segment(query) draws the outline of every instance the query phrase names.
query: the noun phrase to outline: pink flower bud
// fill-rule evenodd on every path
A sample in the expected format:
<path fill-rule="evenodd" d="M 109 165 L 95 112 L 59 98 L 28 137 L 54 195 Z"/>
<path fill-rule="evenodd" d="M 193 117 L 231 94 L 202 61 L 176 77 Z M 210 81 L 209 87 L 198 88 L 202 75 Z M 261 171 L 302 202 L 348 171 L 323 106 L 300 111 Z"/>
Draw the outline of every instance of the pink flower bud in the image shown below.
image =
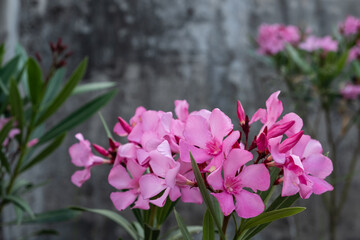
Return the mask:
<path fill-rule="evenodd" d="M 128 133 L 130 133 L 132 130 L 131 126 L 122 118 L 120 117 L 118 117 L 118 120 L 123 129 Z"/>
<path fill-rule="evenodd" d="M 92 145 L 98 153 L 106 157 L 109 156 L 110 153 L 105 149 L 102 147 L 96 144 L 92 144 Z"/>
<path fill-rule="evenodd" d="M 30 147 L 28 148 L 32 147 L 38 143 L 39 139 L 37 138 L 35 138 L 33 139 L 27 143 L 27 147 Z"/>
<path fill-rule="evenodd" d="M 267 138 L 265 133 L 263 133 L 265 132 L 261 133 L 259 137 L 258 137 L 256 141 L 258 150 L 259 152 L 263 152 L 267 149 L 268 143 Z"/>
<path fill-rule="evenodd" d="M 287 122 L 283 123 L 285 124 L 275 125 L 268 131 L 267 137 L 270 139 L 270 138 L 274 138 L 284 134 L 284 133 L 292 127 L 295 123 L 295 121 L 291 121 Z"/>
<path fill-rule="evenodd" d="M 280 145 L 279 152 L 281 153 L 285 153 L 291 149 L 298 143 L 304 132 L 303 130 L 283 141 Z"/>
<path fill-rule="evenodd" d="M 245 124 L 245 114 L 244 110 L 240 101 L 238 99 L 237 104 L 237 114 L 240 124 L 243 125 Z"/>

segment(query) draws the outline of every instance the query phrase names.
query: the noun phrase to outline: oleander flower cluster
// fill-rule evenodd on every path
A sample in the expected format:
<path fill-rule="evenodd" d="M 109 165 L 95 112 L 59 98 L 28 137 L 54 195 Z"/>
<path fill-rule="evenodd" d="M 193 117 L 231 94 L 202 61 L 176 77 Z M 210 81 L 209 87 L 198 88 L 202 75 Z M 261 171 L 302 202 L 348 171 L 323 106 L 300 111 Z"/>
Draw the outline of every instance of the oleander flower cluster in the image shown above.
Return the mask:
<path fill-rule="evenodd" d="M 238 121 L 234 124 L 226 114 L 217 108 L 210 111 L 205 109 L 189 112 L 189 103 L 185 100 L 175 100 L 175 116 L 170 112 L 149 110 L 139 106 L 129 122 L 120 117 L 112 130 L 122 139 L 118 142 L 110 138 L 108 148 L 92 144 L 79 133 L 75 137 L 80 141 L 70 147 L 69 152 L 73 164 L 84 168 L 72 174 L 72 182 L 79 187 L 90 178 L 91 169 L 96 165 L 109 164 L 111 168 L 108 178 L 109 184 L 115 188 L 110 197 L 115 207 L 120 211 L 129 208 L 149 209 L 151 204 L 162 207 L 168 199 L 175 201 L 180 198 L 182 202 L 199 204 L 203 202 L 191 165 L 191 154 L 196 162 L 202 174 L 207 188 L 218 201 L 222 212 L 227 216 L 235 211 L 241 218 L 250 218 L 258 215 L 264 211 L 264 204 L 258 193 L 270 189 L 270 168 L 280 168 L 275 184 L 282 186 L 282 196 L 289 196 L 299 193 L 302 198 L 309 198 L 311 194 L 321 194 L 334 188 L 324 179 L 331 173 L 333 168 L 331 160 L 323 154 L 321 143 L 304 134 L 302 119 L 294 113 L 289 113 L 282 116 L 283 106 L 278 97 L 279 91 L 272 94 L 266 102 L 266 108 L 257 110 L 251 118 L 246 115 L 241 103 L 237 101 L 237 111 Z M 252 131 L 252 126 L 260 123 L 260 131 Z M 93 154 L 92 147 L 97 151 L 98 155 Z"/>
<path fill-rule="evenodd" d="M 256 41 L 258 45 L 258 53 L 274 58 L 278 66 L 289 66 L 289 61 L 301 64 L 299 58 L 294 58 L 284 62 L 278 62 L 283 57 L 287 58 L 290 54 L 286 52 L 286 45 L 292 46 L 299 54 L 305 60 L 318 71 L 323 71 L 325 77 L 330 78 L 326 72 L 331 72 L 330 68 L 342 68 L 334 64 L 340 64 L 341 57 L 346 54 L 348 65 L 355 65 L 360 59 L 360 19 L 353 16 L 348 16 L 343 22 L 339 24 L 338 31 L 338 38 L 328 35 L 321 37 L 312 34 L 310 29 L 303 31 L 298 27 L 293 25 L 273 24 L 263 24 L 259 27 Z M 357 79 L 341 84 L 337 87 L 337 91 L 344 99 L 351 100 L 357 99 L 360 94 L 359 90 L 360 86 L 358 78 Z M 307 68 L 307 73 L 311 74 Z M 355 71 L 360 72 L 359 68 Z M 360 68 L 360 66 L 355 67 Z"/>

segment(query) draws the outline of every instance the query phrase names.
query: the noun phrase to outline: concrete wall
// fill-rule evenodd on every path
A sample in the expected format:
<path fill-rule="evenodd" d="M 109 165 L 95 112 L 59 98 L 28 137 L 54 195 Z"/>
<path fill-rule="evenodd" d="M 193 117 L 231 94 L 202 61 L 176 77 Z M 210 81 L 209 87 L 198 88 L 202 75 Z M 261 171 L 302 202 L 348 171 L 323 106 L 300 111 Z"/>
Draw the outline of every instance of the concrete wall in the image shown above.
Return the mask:
<path fill-rule="evenodd" d="M 302 27 L 310 26 L 317 34 L 329 33 L 349 14 L 360 16 L 360 6 L 358 0 L 178 0 L 89 0 L 77 1 L 23 0 L 19 2 L 12 0 L 1 0 L 0 10 L 4 11 L 3 5 L 15 4 L 18 14 L 5 17 L 0 13 L 0 31 L 10 44 L 17 40 L 33 55 L 38 51 L 44 58 L 44 66 L 49 59 L 45 55 L 49 54 L 48 41 L 56 41 L 59 36 L 74 52 L 74 56 L 68 65 L 70 70 L 84 57 L 89 55 L 90 61 L 85 81 L 117 81 L 119 89 L 118 95 L 102 112 L 109 124 L 113 126 L 119 114 L 128 120 L 138 105 L 143 105 L 148 108 L 172 111 L 174 99 L 187 99 L 191 109 L 219 107 L 236 121 L 236 100 L 240 99 L 250 115 L 263 104 L 269 94 L 278 89 L 286 89 L 279 82 L 273 70 L 257 58 L 250 38 L 256 36 L 256 29 L 262 22 L 296 24 Z M 92 179 L 79 189 L 70 183 L 70 176 L 76 169 L 70 162 L 67 149 L 75 140 L 72 136 L 77 132 L 83 132 L 85 137 L 100 144 L 106 144 L 106 136 L 99 120 L 96 116 L 70 133 L 61 148 L 43 164 L 29 172 L 27 176 L 35 181 L 51 180 L 49 184 L 27 197 L 36 212 L 71 205 L 80 205 L 88 207 L 114 209 L 109 198 L 112 189 L 107 182 L 108 167 L 104 166 L 92 171 Z M 322 239 L 326 229 L 327 217 L 323 210 L 321 198 L 314 195 L 311 200 L 306 202 L 308 210 L 298 218 L 281 221 L 274 224 L 257 239 Z M 102 217 L 87 214 L 75 221 L 54 226 L 61 232 L 61 236 L 53 239 L 115 239 L 123 234 L 116 225 Z M 358 239 L 360 226 L 358 203 L 360 199 L 359 194 L 353 194 L 346 209 L 346 213 L 341 217 L 340 228 L 341 239 Z M 201 208 L 181 204 L 181 211 L 188 223 L 201 224 Z M 30 232 L 36 228 L 32 226 L 23 228 L 7 228 L 5 233 L 6 239 L 11 239 L 22 234 Z M 58 116 L 63 116 L 88 97 L 84 96 L 71 99 Z M 291 109 L 289 100 L 282 95 L 285 104 Z M 358 181 L 353 187 L 355 193 L 359 186 Z M 7 216 L 11 215 L 11 209 L 7 209 Z"/>

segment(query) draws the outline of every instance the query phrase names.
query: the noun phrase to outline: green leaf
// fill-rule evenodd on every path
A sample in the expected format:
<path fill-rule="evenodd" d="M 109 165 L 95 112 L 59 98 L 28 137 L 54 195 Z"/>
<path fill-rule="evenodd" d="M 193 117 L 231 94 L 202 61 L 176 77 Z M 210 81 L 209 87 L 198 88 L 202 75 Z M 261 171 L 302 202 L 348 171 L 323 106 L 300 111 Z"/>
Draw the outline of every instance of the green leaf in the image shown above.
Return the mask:
<path fill-rule="evenodd" d="M 16 77 L 16 74 L 18 67 L 20 57 L 19 56 L 15 56 L 17 57 L 12 58 L 4 67 L 0 68 L 0 77 L 5 85 L 6 86 L 7 86 L 11 78 L 12 77 Z"/>
<path fill-rule="evenodd" d="M 6 87 L 2 79 L 0 77 L 0 90 L 1 90 L 3 94 L 7 96 L 9 93 L 9 89 L 8 91 L 7 85 Z"/>
<path fill-rule="evenodd" d="M 241 227 L 243 231 L 244 230 L 247 229 L 260 225 L 273 222 L 273 221 L 295 215 L 305 210 L 307 208 L 303 207 L 287 207 L 289 208 L 284 208 L 271 211 L 267 212 L 263 212 L 263 213 L 255 217 L 250 219 Z"/>
<path fill-rule="evenodd" d="M 157 240 L 160 234 L 160 229 L 150 226 L 147 224 L 145 224 L 144 227 L 144 239 L 147 240 Z"/>
<path fill-rule="evenodd" d="M 37 126 L 43 122 L 57 111 L 71 94 L 79 82 L 83 77 L 85 73 L 88 60 L 85 58 L 79 65 L 72 75 L 63 88 L 52 102 L 46 109 L 44 112 L 37 121 L 35 125 L 36 126 Z"/>
<path fill-rule="evenodd" d="M 98 112 L 98 114 L 103 125 L 108 138 L 114 139 L 105 120 L 103 117 L 104 116 L 100 113 L 102 112 Z"/>
<path fill-rule="evenodd" d="M 270 171 L 270 186 L 268 190 L 266 191 L 260 192 L 260 196 L 264 202 L 267 202 L 273 190 L 273 186 L 275 182 L 278 177 L 279 173 L 281 169 L 276 167 L 271 167 L 269 173 Z"/>
<path fill-rule="evenodd" d="M 1 148 L 0 149 L 0 159 L 1 167 L 4 167 L 7 172 L 10 173 L 11 171 L 10 165 L 7 158 L 6 157 Z"/>
<path fill-rule="evenodd" d="M 209 210 L 218 229 L 219 234 L 222 239 L 227 239 L 222 231 L 222 227 L 217 216 L 217 214 L 207 189 L 197 164 L 191 153 L 190 152 L 191 163 L 194 174 L 203 199 Z"/>
<path fill-rule="evenodd" d="M 166 201 L 166 202 L 162 208 L 158 208 L 157 211 L 156 218 L 157 216 L 157 224 L 160 225 L 165 221 L 170 214 L 174 208 L 178 201 L 179 200 L 174 201 L 174 202 L 172 201 L 168 198 Z"/>
<path fill-rule="evenodd" d="M 170 232 L 161 237 L 161 239 L 172 240 L 177 240 L 182 239 L 182 233 L 180 229 L 176 229 L 178 230 L 172 231 Z M 187 226 L 187 229 L 190 234 L 196 234 L 202 232 L 202 226 Z"/>
<path fill-rule="evenodd" d="M 17 126 L 20 130 L 20 135 L 23 128 L 24 122 L 24 117 L 23 102 L 18 89 L 17 84 L 14 78 L 13 78 L 10 85 L 10 90 L 9 101 L 11 108 L 11 112 L 17 121 Z"/>
<path fill-rule="evenodd" d="M 126 232 L 134 239 L 138 239 L 138 236 L 136 231 L 128 221 L 120 215 L 112 211 L 103 209 L 93 209 L 81 207 L 73 206 L 75 207 L 70 207 L 70 209 L 75 210 L 94 213 L 104 216 L 110 219 L 118 224 L 122 227 L 123 227 Z"/>
<path fill-rule="evenodd" d="M 292 196 L 286 197 L 281 197 L 281 195 L 279 195 L 277 199 L 275 199 L 271 205 L 266 209 L 266 212 L 278 209 L 289 207 L 299 198 L 299 194 L 297 194 Z M 266 223 L 268 224 L 263 224 L 253 228 L 247 230 L 243 237 L 241 239 L 245 240 L 249 240 L 250 239 L 269 225 L 271 223 Z"/>
<path fill-rule="evenodd" d="M 51 129 L 43 136 L 39 139 L 39 145 L 59 135 L 81 123 L 95 113 L 116 95 L 116 90 L 113 90 L 98 97 L 79 108 L 72 113 Z"/>
<path fill-rule="evenodd" d="M 13 121 L 12 119 L 6 123 L 0 131 L 0 145 L 1 147 L 3 143 L 8 136 L 10 131 L 13 127 Z"/>
<path fill-rule="evenodd" d="M 184 240 L 192 240 L 192 238 L 182 218 L 178 213 L 175 208 L 174 211 L 174 212 L 176 220 L 178 224 L 180 230 L 182 234 Z"/>
<path fill-rule="evenodd" d="M 348 51 L 345 51 L 341 56 L 337 62 L 336 63 L 335 68 L 336 66 L 335 71 L 335 76 L 339 75 L 343 69 L 347 62 L 348 56 Z"/>
<path fill-rule="evenodd" d="M 5 52 L 5 45 L 3 42 L 0 46 L 0 68 L 2 65 L 3 59 Z"/>
<path fill-rule="evenodd" d="M 215 239 L 215 235 L 214 222 L 212 218 L 211 214 L 208 209 L 207 209 L 203 218 L 203 240 L 213 240 Z"/>
<path fill-rule="evenodd" d="M 19 207 L 24 211 L 28 213 L 31 218 L 33 218 L 35 217 L 33 212 L 29 205 L 24 200 L 19 197 L 12 195 L 8 195 L 4 197 L 4 200 L 11 202 Z"/>
<path fill-rule="evenodd" d="M 310 73 L 311 71 L 311 67 L 307 64 L 305 60 L 302 59 L 296 49 L 295 49 L 289 44 L 287 44 L 286 47 L 287 53 L 288 51 L 289 56 L 302 71 L 306 73 Z"/>
<path fill-rule="evenodd" d="M 61 209 L 39 213 L 35 214 L 35 218 L 24 217 L 22 223 L 23 224 L 35 224 L 54 223 L 68 221 L 74 218 L 79 216 L 81 213 L 81 211 L 69 209 L 65 208 L 66 209 Z M 14 221 L 13 221 L 12 221 L 8 223 L 13 225 Z"/>
<path fill-rule="evenodd" d="M 353 61 L 352 64 L 355 74 L 357 77 L 360 77 L 360 63 L 357 59 L 357 61 Z"/>
<path fill-rule="evenodd" d="M 44 160 L 47 156 L 49 156 L 52 152 L 58 148 L 64 139 L 66 135 L 66 133 L 62 133 L 64 134 L 60 135 L 53 140 L 47 147 L 31 160 L 28 162 L 22 167 L 21 168 L 20 173 L 25 171 Z"/>
<path fill-rule="evenodd" d="M 80 85 L 75 88 L 72 94 L 73 95 L 85 93 L 92 91 L 97 91 L 109 88 L 116 86 L 116 83 L 114 82 L 97 82 L 95 83 L 89 83 Z"/>
<path fill-rule="evenodd" d="M 42 107 L 47 107 L 55 97 L 58 93 L 61 87 L 61 84 L 65 76 L 66 72 L 66 68 L 59 68 L 50 79 L 46 87 L 46 88 L 42 103 Z"/>
<path fill-rule="evenodd" d="M 31 58 L 30 57 L 27 63 L 27 77 L 30 94 L 30 98 L 33 106 L 34 107 L 38 105 L 41 99 L 43 92 L 43 80 L 41 68 L 35 60 Z"/>
<path fill-rule="evenodd" d="M 16 220 L 15 221 L 17 225 L 20 225 L 22 223 L 23 215 L 24 212 L 23 211 L 21 208 L 14 204 L 14 206 L 13 204 L 16 216 Z"/>

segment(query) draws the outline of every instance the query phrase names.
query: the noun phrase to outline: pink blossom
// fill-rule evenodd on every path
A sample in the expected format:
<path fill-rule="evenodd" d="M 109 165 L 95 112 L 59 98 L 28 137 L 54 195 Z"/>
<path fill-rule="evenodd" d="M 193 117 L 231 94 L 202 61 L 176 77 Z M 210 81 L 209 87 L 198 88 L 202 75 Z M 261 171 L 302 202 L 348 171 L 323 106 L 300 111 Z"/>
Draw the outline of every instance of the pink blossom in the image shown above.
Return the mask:
<path fill-rule="evenodd" d="M 356 84 L 347 83 L 345 87 L 340 90 L 341 95 L 346 99 L 350 99 L 352 100 L 357 99 L 360 94 L 360 85 L 354 85 Z"/>
<path fill-rule="evenodd" d="M 8 136 L 5 139 L 2 144 L 3 146 L 7 146 L 8 145 L 10 140 L 14 138 L 16 135 L 20 134 L 20 130 L 16 128 L 12 128 L 9 132 Z M 12 119 L 10 118 L 6 118 L 0 117 L 0 132 L 4 126 Z"/>
<path fill-rule="evenodd" d="M 89 141 L 84 139 L 83 134 L 79 133 L 74 136 L 79 140 L 79 143 L 73 144 L 69 149 L 69 153 L 73 164 L 79 167 L 84 167 L 84 169 L 77 171 L 73 174 L 71 179 L 74 184 L 79 187 L 86 181 L 90 178 L 91 174 L 90 175 L 90 170 L 93 166 L 100 165 L 104 163 L 108 163 L 110 161 L 96 156 L 91 152 L 91 145 Z"/>
<path fill-rule="evenodd" d="M 270 25 L 266 24 L 262 24 L 259 28 L 257 42 L 259 45 L 259 52 L 262 54 L 274 55 L 275 54 L 282 51 L 287 43 L 292 44 L 297 44 L 300 39 L 300 32 L 298 28 L 294 26 L 287 26 L 280 24 L 276 24 Z"/>
<path fill-rule="evenodd" d="M 256 194 L 256 190 L 264 191 L 269 188 L 270 180 L 270 176 L 268 171 L 264 164 L 260 164 L 245 166 L 245 164 L 253 158 L 252 154 L 246 150 L 238 149 L 234 149 L 233 148 L 224 162 L 223 166 L 211 173 L 207 178 L 208 182 L 216 192 L 211 194 L 218 200 L 221 209 L 225 216 L 230 215 L 235 210 L 240 217 L 245 218 L 249 218 L 254 217 L 263 212 L 265 207 L 263 202 L 259 195 Z M 243 188 L 250 188 L 255 193 L 247 191 Z M 236 201 L 234 205 L 234 197 Z M 222 169 L 223 171 L 223 178 L 222 175 Z"/>
<path fill-rule="evenodd" d="M 332 39 L 330 36 L 326 36 L 321 38 L 313 36 L 310 36 L 306 38 L 305 42 L 303 42 L 299 44 L 299 48 L 309 52 L 313 52 L 317 50 L 322 50 L 325 52 L 330 52 L 328 51 L 336 52 L 338 49 L 338 43 L 337 41 Z"/>
<path fill-rule="evenodd" d="M 352 35 L 353 34 L 357 34 L 360 28 L 360 19 L 357 18 L 353 16 L 348 16 L 343 23 L 340 24 L 340 32 L 341 32 L 346 36 Z"/>
<path fill-rule="evenodd" d="M 233 128 L 230 118 L 218 109 L 214 109 L 211 113 L 208 119 L 200 115 L 195 114 L 191 114 L 186 122 L 184 133 L 185 140 L 180 140 L 180 158 L 185 162 L 190 162 L 189 151 L 193 154 L 195 160 L 199 163 L 203 163 L 212 160 L 204 170 L 207 171 L 212 171 L 221 166 L 224 159 L 224 155 L 228 154 L 232 147 L 239 137 L 239 132 L 237 131 L 231 132 Z M 226 137 L 229 133 L 230 135 Z"/>
<path fill-rule="evenodd" d="M 149 209 L 149 200 L 143 198 L 141 194 L 139 181 L 143 174 L 147 169 L 137 164 L 135 160 L 129 159 L 126 165 L 126 169 L 121 165 L 117 165 L 112 168 L 108 177 L 109 183 L 118 190 L 123 190 L 120 192 L 115 192 L 111 193 L 110 197 L 115 207 L 120 211 L 125 209 L 129 206 L 136 200 L 133 208 Z M 127 169 L 129 172 L 128 174 Z"/>
<path fill-rule="evenodd" d="M 355 60 L 359 59 L 360 55 L 360 41 L 358 41 L 356 45 L 352 47 L 349 51 L 349 53 L 347 61 L 350 62 L 354 61 Z"/>

